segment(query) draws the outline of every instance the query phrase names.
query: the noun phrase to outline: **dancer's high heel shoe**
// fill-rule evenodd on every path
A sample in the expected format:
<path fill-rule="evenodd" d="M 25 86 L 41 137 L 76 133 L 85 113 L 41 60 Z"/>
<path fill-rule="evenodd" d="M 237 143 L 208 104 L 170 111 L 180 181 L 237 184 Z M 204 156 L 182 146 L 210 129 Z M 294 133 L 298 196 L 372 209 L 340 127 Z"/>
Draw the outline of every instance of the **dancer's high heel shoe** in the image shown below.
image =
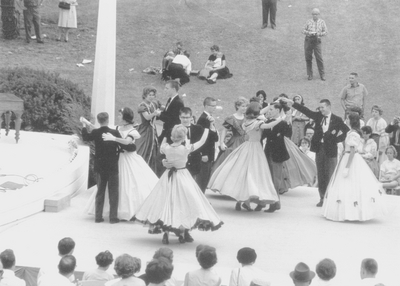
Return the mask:
<path fill-rule="evenodd" d="M 253 209 L 251 209 L 251 207 L 245 203 L 244 202 L 241 206 L 248 211 L 253 211 Z"/>
<path fill-rule="evenodd" d="M 179 242 L 182 244 L 186 242 L 184 237 L 181 233 L 181 235 L 179 235 Z"/>

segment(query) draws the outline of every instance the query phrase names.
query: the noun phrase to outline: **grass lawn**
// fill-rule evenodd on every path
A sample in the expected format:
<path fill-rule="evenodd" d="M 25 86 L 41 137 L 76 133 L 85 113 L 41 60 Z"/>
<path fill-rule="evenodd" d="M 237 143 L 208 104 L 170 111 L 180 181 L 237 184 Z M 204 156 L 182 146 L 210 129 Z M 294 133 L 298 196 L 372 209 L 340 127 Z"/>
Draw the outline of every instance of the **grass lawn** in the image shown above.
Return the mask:
<path fill-rule="evenodd" d="M 218 113 L 218 123 L 222 123 L 224 117 L 234 112 L 233 101 L 239 96 L 252 97 L 258 89 L 266 89 L 269 99 L 283 92 L 302 94 L 308 107 L 315 108 L 320 99 L 327 98 L 332 101 L 334 113 L 343 114 L 337 95 L 346 83 L 349 72 L 355 71 L 360 74 L 360 82 L 366 85 L 370 95 L 366 102 L 368 111 L 373 104 L 380 104 L 384 110 L 384 117 L 388 122 L 398 111 L 397 105 L 400 88 L 400 33 L 398 29 L 400 22 L 400 3 L 396 0 L 341 0 L 337 1 L 307 0 L 282 0 L 278 2 L 277 30 L 261 29 L 261 1 L 223 0 L 117 0 L 116 108 L 127 106 L 134 108 L 141 102 L 141 91 L 144 86 L 153 85 L 159 90 L 159 97 L 162 102 L 167 101 L 162 92 L 163 84 L 159 76 L 143 74 L 142 70 L 149 66 L 161 66 L 161 56 L 180 39 L 190 54 L 194 69 L 201 69 L 210 54 L 209 47 L 214 44 L 219 45 L 227 60 L 227 64 L 234 76 L 230 79 L 219 81 L 213 86 L 192 76 L 191 82 L 181 88 L 181 94 L 186 93 L 185 105 L 192 107 L 196 115 L 200 115 L 202 100 L 207 96 L 213 96 L 219 99 L 223 110 Z M 54 71 L 77 83 L 90 95 L 92 89 L 93 63 L 80 68 L 75 65 L 85 59 L 94 60 L 97 19 L 98 1 L 90 0 L 78 2 L 78 29 L 72 32 L 68 43 L 56 42 L 58 11 L 56 0 L 44 0 L 42 10 L 42 33 L 47 35 L 44 45 L 24 43 L 24 29 L 16 40 L 0 40 L 0 67 L 23 66 Z M 322 40 L 327 82 L 320 81 L 314 64 L 314 81 L 307 81 L 303 47 L 304 37 L 301 33 L 305 21 L 311 17 L 311 9 L 316 6 L 321 9 L 321 18 L 327 22 L 328 36 Z"/>

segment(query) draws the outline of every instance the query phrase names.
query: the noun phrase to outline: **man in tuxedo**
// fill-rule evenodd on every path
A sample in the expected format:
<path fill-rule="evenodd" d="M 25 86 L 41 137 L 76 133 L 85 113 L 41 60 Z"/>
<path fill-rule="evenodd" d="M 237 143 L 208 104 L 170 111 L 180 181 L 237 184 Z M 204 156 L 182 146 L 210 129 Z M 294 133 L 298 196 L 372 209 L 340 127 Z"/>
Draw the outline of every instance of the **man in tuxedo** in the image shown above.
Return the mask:
<path fill-rule="evenodd" d="M 86 123 L 83 122 L 82 137 L 84 141 L 94 141 L 95 145 L 94 170 L 97 174 L 97 192 L 95 200 L 95 222 L 99 223 L 104 221 L 103 216 L 103 211 L 106 188 L 108 184 L 110 211 L 110 222 L 111 224 L 119 222 L 118 216 L 119 186 L 118 171 L 119 145 L 114 141 L 104 141 L 102 135 L 106 133 L 110 133 L 116 137 L 121 138 L 120 133 L 116 130 L 108 127 L 109 121 L 109 116 L 107 112 L 102 112 L 97 115 L 97 120 L 101 127 L 93 130 L 89 133 L 86 127 Z"/>
<path fill-rule="evenodd" d="M 310 151 L 315 152 L 316 154 L 316 160 L 318 183 L 318 187 L 320 196 L 320 200 L 316 207 L 322 207 L 325 194 L 328 185 L 337 163 L 337 154 L 338 152 L 337 143 L 344 141 L 349 130 L 349 128 L 339 116 L 334 115 L 331 111 L 331 105 L 329 99 L 321 99 L 319 106 L 319 111 L 315 112 L 300 104 L 296 103 L 289 99 L 282 99 L 292 105 L 291 106 L 315 121 L 315 132 L 312 138 Z"/>
<path fill-rule="evenodd" d="M 397 116 L 395 116 L 392 122 L 385 128 L 385 132 L 389 134 L 390 134 L 390 145 L 393 145 L 395 148 L 397 152 L 397 159 L 399 159 L 400 157 L 400 118 Z"/>
<path fill-rule="evenodd" d="M 271 129 L 264 130 L 263 138 L 265 136 L 267 139 L 266 145 L 264 151 L 269 165 L 274 186 L 278 193 L 283 193 L 287 191 L 287 188 L 284 183 L 283 162 L 287 161 L 290 157 L 283 138 L 291 133 L 291 127 L 286 121 L 282 121 Z M 270 118 L 267 123 L 274 121 L 279 117 L 282 109 L 282 105 L 278 103 L 273 103 L 270 107 L 269 114 Z M 272 205 L 264 212 L 273 212 L 281 208 L 280 201 Z"/>
<path fill-rule="evenodd" d="M 159 137 L 160 144 L 165 136 L 166 137 L 167 131 L 170 135 L 172 129 L 175 125 L 180 124 L 179 113 L 180 109 L 184 107 L 184 104 L 178 93 L 179 87 L 179 82 L 172 80 L 166 82 L 164 92 L 168 96 L 168 100 L 166 105 L 164 109 L 157 118 L 164 122 L 162 131 Z"/>
<path fill-rule="evenodd" d="M 203 193 L 205 193 L 207 186 L 211 173 L 211 168 L 214 161 L 215 155 L 215 143 L 218 142 L 219 138 L 217 131 L 210 130 L 206 143 L 200 148 L 201 156 L 202 154 L 200 165 L 200 173 L 196 177 L 196 181 Z M 210 129 L 212 124 L 214 124 L 215 121 L 213 117 L 213 114 L 216 108 L 217 102 L 213 97 L 207 97 L 203 103 L 204 109 L 197 122 L 199 126 Z"/>

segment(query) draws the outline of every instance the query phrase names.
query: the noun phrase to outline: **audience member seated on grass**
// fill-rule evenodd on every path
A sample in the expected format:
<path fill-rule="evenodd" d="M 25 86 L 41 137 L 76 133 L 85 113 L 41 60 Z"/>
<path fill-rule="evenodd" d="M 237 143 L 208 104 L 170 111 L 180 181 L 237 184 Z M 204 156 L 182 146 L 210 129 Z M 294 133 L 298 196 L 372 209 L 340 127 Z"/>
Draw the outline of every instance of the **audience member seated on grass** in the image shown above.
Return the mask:
<path fill-rule="evenodd" d="M 114 279 L 114 276 L 108 272 L 107 271 L 112 263 L 113 261 L 113 255 L 107 250 L 108 251 L 101 252 L 95 257 L 98 268 L 94 269 L 95 270 L 85 272 L 83 276 L 82 280 L 86 280 L 105 281 L 109 281 Z"/>
<path fill-rule="evenodd" d="M 176 55 L 174 58 L 166 71 L 164 80 L 167 80 L 172 79 L 176 80 L 182 85 L 189 82 L 190 80 L 190 73 L 192 69 L 192 65 L 190 59 L 189 60 L 190 54 L 186 51 L 184 51 L 183 54 Z"/>
<path fill-rule="evenodd" d="M 215 62 L 218 58 L 218 54 L 220 53 L 219 47 L 216 45 L 214 45 L 210 48 L 212 53 L 209 57 L 205 65 L 205 69 L 206 68 L 212 64 L 212 68 L 210 71 L 208 79 L 207 77 L 207 82 L 211 84 L 215 84 L 217 79 L 224 79 L 232 77 L 232 75 L 226 65 L 226 61 L 225 56 L 223 53 L 221 56 L 221 65 L 214 68 Z"/>
<path fill-rule="evenodd" d="M 333 260 L 327 258 L 322 260 L 316 265 L 316 270 L 317 278 L 313 281 L 312 285 L 315 286 L 327 286 L 332 285 L 331 280 L 335 277 L 336 273 L 336 265 Z"/>
<path fill-rule="evenodd" d="M 66 238 L 61 239 L 58 244 L 58 256 L 54 256 L 54 258 L 52 259 L 46 260 L 48 261 L 45 266 L 41 267 L 38 274 L 37 280 L 37 284 L 40 285 L 40 281 L 44 275 L 46 275 L 52 273 L 58 273 L 57 265 L 59 264 L 60 258 L 61 258 L 67 255 L 72 255 L 74 251 L 75 247 L 75 243 L 73 239 L 69 237 L 64 237 Z M 70 281 L 74 281 L 75 279 L 74 275 L 70 276 Z"/>
<path fill-rule="evenodd" d="M 123 254 L 116 258 L 114 268 L 119 278 L 106 282 L 105 286 L 145 286 L 144 281 L 134 276 L 134 274 L 140 271 L 141 265 L 141 260 L 135 257 L 133 257 L 128 254 Z"/>
<path fill-rule="evenodd" d="M 173 270 L 173 266 L 171 262 L 167 258 L 163 257 L 159 257 L 158 259 L 154 259 L 149 262 L 146 268 L 146 275 L 148 278 L 149 282 L 149 286 L 161 286 L 168 285 L 166 282 L 170 280 Z"/>
<path fill-rule="evenodd" d="M 76 260 L 74 256 L 70 255 L 66 255 L 61 258 L 61 259 L 58 265 L 58 273 L 52 273 L 54 272 L 47 273 L 41 278 L 40 283 L 38 286 L 75 286 L 75 283 L 71 282 L 71 277 L 73 277 L 76 266 Z"/>
<path fill-rule="evenodd" d="M 315 277 L 315 272 L 311 271 L 307 264 L 301 262 L 296 265 L 296 266 L 294 270 L 289 274 L 292 279 L 295 286 L 307 286 L 311 284 L 313 278 Z"/>
<path fill-rule="evenodd" d="M 233 269 L 231 273 L 230 279 L 229 286 L 248 285 L 252 284 L 262 286 L 267 286 L 271 285 L 270 279 L 268 277 L 267 273 L 257 268 L 253 265 L 256 261 L 257 255 L 254 249 L 248 247 L 244 247 L 238 251 L 237 256 L 237 260 L 242 266 L 238 268 Z"/>
<path fill-rule="evenodd" d="M 165 54 L 162 61 L 162 71 L 168 70 L 169 65 L 172 61 L 176 55 L 182 54 L 184 50 L 183 49 L 183 45 L 181 42 L 177 42 L 175 48 L 168 51 Z"/>
<path fill-rule="evenodd" d="M 376 260 L 371 258 L 367 258 L 362 260 L 360 272 L 361 281 L 360 286 L 384 286 L 376 277 L 376 275 L 378 271 L 378 265 Z"/>
<path fill-rule="evenodd" d="M 379 179 L 380 168 L 375 158 L 376 158 L 377 154 L 377 145 L 375 141 L 371 137 L 372 132 L 372 128 L 369 126 L 365 126 L 361 127 L 362 136 L 364 140 L 362 153 L 360 153 L 365 161 L 368 165 L 376 177 Z"/>
<path fill-rule="evenodd" d="M 213 267 L 217 262 L 217 258 L 216 249 L 213 247 L 205 245 L 199 245 L 196 249 L 196 256 L 201 268 L 187 273 L 184 282 L 184 286 L 219 286 L 221 283 L 221 279 L 219 275 L 214 271 Z"/>
<path fill-rule="evenodd" d="M 9 249 L 7 249 L 0 253 L 0 259 L 2 266 L 2 270 L 3 272 L 1 276 L 0 274 L 0 285 L 3 286 L 25 286 L 26 282 L 23 280 L 15 276 L 15 267 L 16 259 L 13 250 Z"/>
<path fill-rule="evenodd" d="M 400 182 L 400 161 L 394 158 L 398 157 L 397 156 L 397 152 L 395 148 L 391 145 L 386 148 L 385 153 L 387 157 L 387 160 L 386 160 L 381 164 L 380 169 L 380 173 L 379 180 L 382 184 L 383 188 L 387 190 L 394 189 L 398 187 Z"/>
<path fill-rule="evenodd" d="M 157 259 L 161 257 L 162 257 L 168 260 L 171 264 L 172 266 L 173 262 L 173 251 L 169 248 L 165 247 L 161 247 L 156 251 L 155 252 L 153 256 L 153 259 Z M 178 285 L 179 284 L 177 279 L 173 276 L 171 276 L 165 283 L 165 285 L 170 286 Z M 143 280 L 147 286 L 148 284 L 149 286 L 149 280 L 147 275 L 147 271 L 146 273 L 142 274 L 139 278 Z"/>

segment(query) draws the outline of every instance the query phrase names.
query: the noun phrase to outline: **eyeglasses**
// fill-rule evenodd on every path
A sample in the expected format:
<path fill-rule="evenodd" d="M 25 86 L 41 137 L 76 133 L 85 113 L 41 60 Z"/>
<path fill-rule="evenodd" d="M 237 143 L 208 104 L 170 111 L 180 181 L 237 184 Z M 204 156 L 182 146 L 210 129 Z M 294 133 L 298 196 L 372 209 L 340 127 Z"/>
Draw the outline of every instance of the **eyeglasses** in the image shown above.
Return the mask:
<path fill-rule="evenodd" d="M 190 117 L 180 116 L 180 119 L 191 119 L 193 117 Z"/>
<path fill-rule="evenodd" d="M 306 133 L 306 135 L 313 135 L 315 133 L 310 132 L 312 133 Z"/>
<path fill-rule="evenodd" d="M 212 107 L 216 107 L 218 105 L 214 104 L 216 105 L 206 105 Z"/>

